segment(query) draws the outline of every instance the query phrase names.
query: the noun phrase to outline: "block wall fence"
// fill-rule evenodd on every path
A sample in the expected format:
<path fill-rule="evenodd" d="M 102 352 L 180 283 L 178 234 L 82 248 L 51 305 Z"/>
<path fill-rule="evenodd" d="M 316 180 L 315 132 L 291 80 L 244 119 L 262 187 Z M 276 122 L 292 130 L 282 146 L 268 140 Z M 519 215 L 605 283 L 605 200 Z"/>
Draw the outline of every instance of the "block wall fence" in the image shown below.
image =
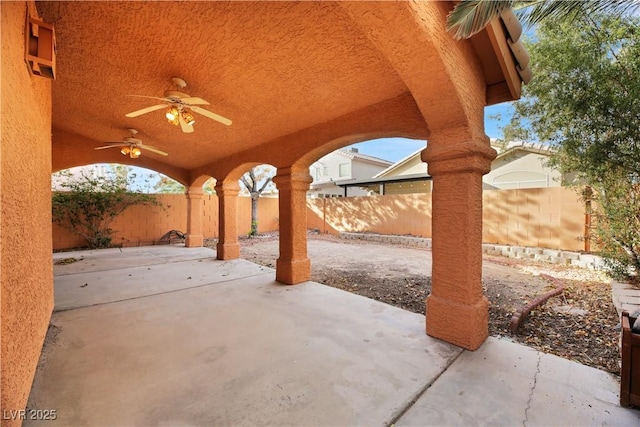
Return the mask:
<path fill-rule="evenodd" d="M 484 214 L 483 242 L 490 243 L 540 247 L 576 251 L 584 250 L 585 210 L 575 190 L 560 187 L 556 188 L 501 190 L 487 190 L 483 192 Z M 413 194 L 321 199 L 308 199 L 307 226 L 322 233 L 337 234 L 341 232 L 363 232 L 431 237 L 431 194 Z M 138 206 L 132 207 L 115 220 L 112 227 L 115 231 L 114 244 L 126 246 L 150 245 L 171 229 L 186 232 L 187 201 L 185 195 L 159 195 L 158 199 L 165 207 Z M 259 232 L 277 231 L 278 227 L 278 198 L 260 198 L 259 203 Z M 218 231 L 218 203 L 215 194 L 204 198 L 203 221 L 205 238 L 216 238 Z M 66 230 L 54 225 L 53 230 L 53 249 L 63 249 L 83 246 L 82 240 L 72 235 Z M 250 229 L 250 198 L 240 196 L 238 206 L 238 235 L 246 235 Z"/>
<path fill-rule="evenodd" d="M 172 230 L 187 232 L 187 199 L 185 195 L 177 194 L 160 194 L 156 196 L 162 206 L 132 206 L 121 215 L 115 219 L 111 226 L 114 231 L 114 237 L 112 241 L 113 245 L 134 246 L 151 245 L 166 233 Z M 273 231 L 278 230 L 278 198 L 260 198 L 259 203 L 259 210 L 258 214 L 259 232 Z M 215 238 L 218 234 L 218 200 L 216 195 L 205 195 L 203 199 L 203 234 L 205 238 Z M 54 224 L 53 229 L 53 250 L 81 247 L 86 245 L 82 238 L 74 235 L 67 230 Z M 249 197 L 239 197 L 238 204 L 238 235 L 246 234 L 250 231 L 251 223 L 251 201 Z"/>

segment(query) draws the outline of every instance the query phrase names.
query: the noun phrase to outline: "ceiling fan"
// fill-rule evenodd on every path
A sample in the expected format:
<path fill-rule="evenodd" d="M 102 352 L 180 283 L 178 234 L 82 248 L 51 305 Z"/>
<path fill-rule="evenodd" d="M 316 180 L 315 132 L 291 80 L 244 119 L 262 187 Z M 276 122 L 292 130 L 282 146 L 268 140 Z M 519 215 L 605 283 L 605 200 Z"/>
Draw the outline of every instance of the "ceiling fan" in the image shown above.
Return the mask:
<path fill-rule="evenodd" d="M 124 138 L 122 142 L 105 142 L 110 145 L 94 148 L 97 150 L 112 148 L 121 148 L 121 153 L 126 156 L 128 155 L 131 158 L 138 158 L 141 154 L 141 150 L 146 150 L 164 156 L 169 154 L 149 145 L 144 145 L 141 140 L 134 136 L 139 132 L 135 129 L 128 129 L 131 135 L 132 136 Z"/>
<path fill-rule="evenodd" d="M 136 117 L 154 111 L 166 108 L 165 116 L 169 122 L 177 126 L 179 125 L 184 133 L 190 133 L 194 132 L 193 124 L 196 122 L 192 112 L 198 113 L 228 126 L 231 125 L 232 121 L 224 117 L 200 107 L 200 105 L 210 105 L 207 101 L 198 97 L 193 97 L 181 91 L 187 84 L 183 79 L 173 76 L 172 81 L 178 90 L 166 90 L 163 97 L 157 97 L 141 95 L 128 95 L 131 96 L 161 100 L 164 104 L 159 104 L 148 107 L 126 114 L 126 117 Z"/>

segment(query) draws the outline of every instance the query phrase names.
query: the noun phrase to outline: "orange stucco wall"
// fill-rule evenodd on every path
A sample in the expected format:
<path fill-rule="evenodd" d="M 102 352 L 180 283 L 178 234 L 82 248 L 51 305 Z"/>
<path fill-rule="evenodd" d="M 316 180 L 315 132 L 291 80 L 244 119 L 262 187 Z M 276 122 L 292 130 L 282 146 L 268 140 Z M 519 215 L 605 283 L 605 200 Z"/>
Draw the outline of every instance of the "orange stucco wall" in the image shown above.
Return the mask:
<path fill-rule="evenodd" d="M 114 231 L 113 244 L 126 246 L 149 245 L 155 240 L 159 240 L 164 234 L 171 230 L 187 231 L 187 200 L 185 195 L 170 194 L 156 196 L 163 207 L 149 206 L 133 206 L 115 219 L 111 226 Z M 263 232 L 278 230 L 278 198 L 261 198 L 259 202 L 258 217 L 259 231 Z M 218 236 L 218 201 L 216 195 L 204 195 L 203 200 L 203 237 L 208 238 Z M 81 238 L 72 234 L 67 230 L 54 224 L 53 229 L 53 248 L 57 250 L 85 246 L 86 244 Z M 251 202 L 249 197 L 238 197 L 238 235 L 246 234 L 250 231 L 251 217 Z"/>
<path fill-rule="evenodd" d="M 0 171 L 1 182 L 0 187 L 1 208 L 0 229 L 1 277 L 1 355 L 0 406 L 5 413 L 25 407 L 53 307 L 53 276 L 52 263 L 50 175 L 51 171 L 51 81 L 45 78 L 31 76 L 24 61 L 25 37 L 24 33 L 27 4 L 20 2 L 2 2 L 1 11 L 2 65 Z M 2 426 L 20 425 L 20 420 L 3 420 Z M 30 10 L 35 14 L 35 5 L 29 2 Z"/>

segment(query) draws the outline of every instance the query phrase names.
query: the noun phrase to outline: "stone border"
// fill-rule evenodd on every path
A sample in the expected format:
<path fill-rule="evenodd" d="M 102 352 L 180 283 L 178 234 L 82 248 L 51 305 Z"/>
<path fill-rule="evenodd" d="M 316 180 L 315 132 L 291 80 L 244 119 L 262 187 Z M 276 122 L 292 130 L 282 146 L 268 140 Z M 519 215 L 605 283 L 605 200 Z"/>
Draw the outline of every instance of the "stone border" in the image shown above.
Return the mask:
<path fill-rule="evenodd" d="M 556 264 L 565 264 L 595 270 L 604 270 L 606 267 L 601 257 L 590 254 L 560 250 L 531 247 L 490 244 L 483 244 L 483 253 L 490 255 L 494 255 L 522 259 L 529 259 L 537 261 L 548 262 Z"/>
<path fill-rule="evenodd" d="M 360 233 L 340 232 L 339 237 L 346 240 L 361 240 L 370 241 L 393 244 L 401 244 L 409 246 L 427 248 L 431 248 L 431 239 L 411 236 L 391 235 L 368 233 Z"/>
<path fill-rule="evenodd" d="M 605 269 L 604 263 L 599 256 L 568 251 L 532 247 L 492 244 L 483 244 L 483 253 L 488 255 L 522 259 L 527 259 L 558 264 L 574 265 L 579 267 L 593 269 Z M 362 240 L 393 244 L 401 244 L 414 247 L 431 248 L 431 238 L 426 238 L 411 236 L 390 235 L 370 233 L 360 233 L 340 232 L 339 237 L 346 240 Z"/>

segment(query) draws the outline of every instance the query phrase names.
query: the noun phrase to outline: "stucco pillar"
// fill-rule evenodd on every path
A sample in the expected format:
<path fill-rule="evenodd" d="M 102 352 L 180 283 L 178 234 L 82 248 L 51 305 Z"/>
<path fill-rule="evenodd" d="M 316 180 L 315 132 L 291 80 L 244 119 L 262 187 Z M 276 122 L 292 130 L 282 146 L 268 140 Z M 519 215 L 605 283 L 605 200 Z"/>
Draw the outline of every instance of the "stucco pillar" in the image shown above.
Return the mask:
<path fill-rule="evenodd" d="M 306 194 L 312 180 L 307 170 L 299 172 L 293 172 L 288 168 L 283 170 L 279 169 L 277 175 L 272 179 L 278 188 L 279 196 L 279 245 L 280 253 L 276 263 L 276 280 L 291 285 L 310 280 L 311 274 L 311 266 L 307 254 L 307 217 Z"/>
<path fill-rule="evenodd" d="M 426 328 L 427 334 L 470 350 L 476 350 L 488 336 L 488 300 L 483 294 L 482 279 L 482 176 L 490 171 L 491 162 L 496 156 L 496 152 L 490 146 L 488 138 L 479 140 L 461 142 L 442 140 L 428 146 L 422 153 L 422 159 L 428 163 L 428 170 L 433 179 L 432 206 L 432 253 L 433 257 L 432 290 L 426 302 Z"/>
<path fill-rule="evenodd" d="M 202 222 L 203 214 L 203 199 L 204 195 L 201 187 L 190 187 L 186 194 L 187 198 L 187 232 L 185 242 L 185 247 L 203 247 L 203 226 Z"/>
<path fill-rule="evenodd" d="M 237 223 L 237 203 L 239 191 L 239 186 L 237 181 L 231 182 L 224 182 L 218 181 L 215 188 L 218 199 L 219 229 L 219 236 L 217 246 L 217 259 L 222 260 L 236 259 L 240 257 L 240 248 L 238 240 Z"/>

